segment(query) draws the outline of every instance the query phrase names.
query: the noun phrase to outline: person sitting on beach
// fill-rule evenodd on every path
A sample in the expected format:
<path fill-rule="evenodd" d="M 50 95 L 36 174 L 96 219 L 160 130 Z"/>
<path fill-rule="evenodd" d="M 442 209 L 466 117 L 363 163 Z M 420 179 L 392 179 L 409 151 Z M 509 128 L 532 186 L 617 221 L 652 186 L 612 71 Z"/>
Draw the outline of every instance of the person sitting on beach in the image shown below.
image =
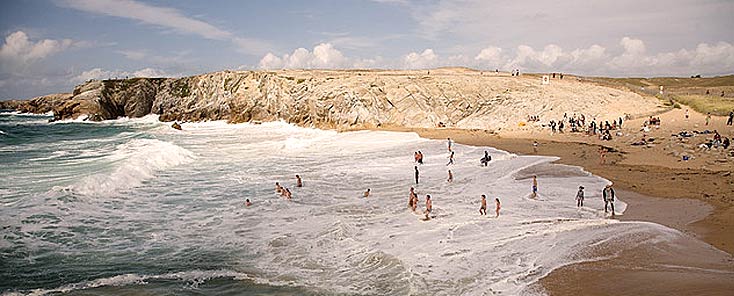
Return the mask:
<path fill-rule="evenodd" d="M 480 159 L 481 164 L 485 166 L 487 166 L 489 161 L 491 161 L 491 156 L 487 153 L 489 152 L 485 151 L 484 157 Z"/>
<path fill-rule="evenodd" d="M 275 185 L 275 189 L 276 193 L 281 193 L 281 195 L 283 191 L 283 187 L 278 183 L 280 182 L 276 182 Z"/>
<path fill-rule="evenodd" d="M 499 198 L 495 198 L 495 206 L 496 206 L 495 210 L 496 216 L 495 218 L 497 218 L 499 217 L 499 213 L 501 208 L 501 204 Z"/>
<path fill-rule="evenodd" d="M 252 204 L 249 199 L 246 199 L 245 206 L 248 207 L 252 205 Z"/>
<path fill-rule="evenodd" d="M 448 170 L 448 177 L 447 181 L 448 183 L 452 183 L 453 179 L 453 175 L 451 171 L 452 170 Z"/>
<path fill-rule="evenodd" d="M 583 207 L 584 195 L 584 188 L 583 186 L 579 186 L 579 189 L 576 196 L 577 206 L 578 207 Z"/>
<path fill-rule="evenodd" d="M 727 150 L 730 145 L 730 139 L 728 137 L 724 137 L 722 141 L 722 147 Z"/>
<path fill-rule="evenodd" d="M 537 177 L 536 175 L 533 175 L 532 180 L 532 196 L 534 199 L 537 195 L 538 188 Z"/>
<path fill-rule="evenodd" d="M 608 213 L 608 208 L 611 208 L 611 216 L 614 217 L 615 215 L 614 203 L 615 197 L 615 192 L 613 188 L 612 187 L 613 184 L 609 183 L 611 184 L 607 184 L 603 190 L 602 194 L 604 203 L 605 203 L 605 208 L 604 206 L 605 213 Z"/>
<path fill-rule="evenodd" d="M 297 179 L 297 182 L 296 187 L 303 187 L 303 185 L 301 177 L 299 175 L 295 175 Z"/>
<path fill-rule="evenodd" d="M 449 158 L 449 160 L 447 164 L 447 166 L 450 165 L 454 164 L 454 151 L 451 151 L 451 152 L 448 158 Z"/>
<path fill-rule="evenodd" d="M 370 193 L 370 188 L 368 188 L 364 193 L 363 195 L 365 198 L 369 197 Z"/>
<path fill-rule="evenodd" d="M 426 206 L 425 215 L 425 219 L 428 220 L 430 219 L 430 216 L 429 216 L 432 211 L 432 204 L 431 197 L 430 195 L 426 195 Z"/>
<path fill-rule="evenodd" d="M 486 207 L 487 209 L 486 197 L 483 193 L 481 196 L 481 201 L 480 210 L 479 208 L 480 215 L 486 215 Z"/>

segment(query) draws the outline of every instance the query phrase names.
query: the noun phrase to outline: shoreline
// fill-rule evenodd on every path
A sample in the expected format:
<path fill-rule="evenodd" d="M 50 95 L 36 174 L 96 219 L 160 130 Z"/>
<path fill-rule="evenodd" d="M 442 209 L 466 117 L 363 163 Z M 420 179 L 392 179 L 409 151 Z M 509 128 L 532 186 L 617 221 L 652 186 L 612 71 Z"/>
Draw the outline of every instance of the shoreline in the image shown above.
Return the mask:
<path fill-rule="evenodd" d="M 613 149 L 606 156 L 606 165 L 599 164 L 598 144 L 572 141 L 539 140 L 538 154 L 533 152 L 533 140 L 521 137 L 504 137 L 482 130 L 408 128 L 398 127 L 382 127 L 371 130 L 387 131 L 415 132 L 421 137 L 440 140 L 450 138 L 457 143 L 475 146 L 489 146 L 516 154 L 554 156 L 560 159 L 551 163 L 578 166 L 591 173 L 614 182 L 618 197 L 628 204 L 627 211 L 616 219 L 623 221 L 651 222 L 675 229 L 687 235 L 684 241 L 676 242 L 674 246 L 662 246 L 676 249 L 678 257 L 671 255 L 672 251 L 663 252 L 652 246 L 640 247 L 619 254 L 615 259 L 571 264 L 557 268 L 538 281 L 535 288 L 551 295 L 728 295 L 734 288 L 734 230 L 734 208 L 730 199 L 717 199 L 716 196 L 727 196 L 734 188 L 729 187 L 725 180 L 727 172 L 685 168 L 673 168 L 644 164 L 636 165 L 623 162 L 630 157 L 630 152 Z M 721 269 L 732 273 L 720 273 Z"/>

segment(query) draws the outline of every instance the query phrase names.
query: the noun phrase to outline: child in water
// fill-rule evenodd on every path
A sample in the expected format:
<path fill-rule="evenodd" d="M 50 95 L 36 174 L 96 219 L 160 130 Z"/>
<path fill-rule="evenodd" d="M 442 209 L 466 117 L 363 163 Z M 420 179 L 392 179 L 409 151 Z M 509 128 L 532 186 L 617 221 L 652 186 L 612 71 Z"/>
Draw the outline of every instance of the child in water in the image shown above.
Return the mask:
<path fill-rule="evenodd" d="M 426 206 L 425 215 L 425 219 L 428 220 L 430 219 L 430 216 L 429 216 L 432 211 L 432 204 L 431 197 L 430 195 L 426 195 Z"/>
<path fill-rule="evenodd" d="M 499 217 L 499 213 L 501 208 L 501 204 L 499 198 L 495 198 L 496 208 L 495 210 L 496 216 L 497 219 Z"/>
<path fill-rule="evenodd" d="M 481 196 L 481 205 L 479 211 L 481 216 L 482 215 L 486 215 L 486 207 L 487 209 L 486 197 L 483 193 Z"/>

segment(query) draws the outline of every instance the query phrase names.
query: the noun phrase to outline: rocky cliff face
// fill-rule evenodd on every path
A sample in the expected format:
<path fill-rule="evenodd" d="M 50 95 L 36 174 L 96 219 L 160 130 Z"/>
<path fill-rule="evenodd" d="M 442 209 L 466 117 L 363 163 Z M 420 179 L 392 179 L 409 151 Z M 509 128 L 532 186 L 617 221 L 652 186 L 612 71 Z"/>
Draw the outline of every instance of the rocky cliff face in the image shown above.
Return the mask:
<path fill-rule="evenodd" d="M 85 115 L 92 120 L 103 120 L 121 117 L 140 117 L 151 113 L 159 114 L 162 121 L 185 121 L 226 120 L 231 123 L 282 120 L 302 125 L 329 128 L 352 128 L 391 125 L 411 127 L 436 127 L 440 122 L 452 127 L 496 130 L 515 127 L 529 115 L 539 115 L 545 120 L 561 118 L 564 113 L 583 113 L 587 116 L 612 119 L 627 113 L 632 115 L 646 113 L 656 109 L 657 103 L 630 92 L 581 82 L 571 79 L 552 81 L 550 85 L 541 85 L 539 76 L 511 77 L 507 75 L 463 69 L 437 69 L 428 71 L 337 71 L 315 70 L 255 71 L 225 71 L 180 78 L 139 78 L 120 80 L 93 81 L 77 86 L 72 94 L 51 95 L 14 103 L 0 102 L 0 107 L 35 113 L 53 111 L 56 120 L 70 119 Z"/>

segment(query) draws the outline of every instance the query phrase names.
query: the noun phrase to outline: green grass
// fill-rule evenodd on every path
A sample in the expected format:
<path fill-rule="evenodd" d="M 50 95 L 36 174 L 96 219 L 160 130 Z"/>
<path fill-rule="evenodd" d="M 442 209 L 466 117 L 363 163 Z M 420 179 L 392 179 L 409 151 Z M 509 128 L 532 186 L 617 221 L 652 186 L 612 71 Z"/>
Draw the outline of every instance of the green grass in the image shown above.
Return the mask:
<path fill-rule="evenodd" d="M 734 98 L 714 96 L 694 95 L 677 95 L 673 97 L 675 101 L 688 106 L 701 113 L 706 113 L 711 112 L 711 114 L 723 116 L 728 114 L 730 111 L 734 110 Z"/>

